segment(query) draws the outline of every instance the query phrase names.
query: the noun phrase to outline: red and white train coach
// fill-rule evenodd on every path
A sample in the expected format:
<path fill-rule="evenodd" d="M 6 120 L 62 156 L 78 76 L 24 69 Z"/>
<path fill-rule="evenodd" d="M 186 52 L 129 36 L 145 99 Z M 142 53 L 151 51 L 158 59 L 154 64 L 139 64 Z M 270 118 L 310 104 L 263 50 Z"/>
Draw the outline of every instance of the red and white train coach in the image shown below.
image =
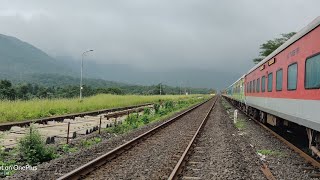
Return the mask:
<path fill-rule="evenodd" d="M 244 84 L 245 90 L 245 99 L 243 107 L 251 114 L 261 121 L 275 126 L 279 126 L 284 128 L 298 125 L 306 128 L 309 141 L 309 146 L 314 145 L 320 145 L 320 55 L 320 16 L 296 34 L 262 61 L 250 70 L 245 76 Z"/>

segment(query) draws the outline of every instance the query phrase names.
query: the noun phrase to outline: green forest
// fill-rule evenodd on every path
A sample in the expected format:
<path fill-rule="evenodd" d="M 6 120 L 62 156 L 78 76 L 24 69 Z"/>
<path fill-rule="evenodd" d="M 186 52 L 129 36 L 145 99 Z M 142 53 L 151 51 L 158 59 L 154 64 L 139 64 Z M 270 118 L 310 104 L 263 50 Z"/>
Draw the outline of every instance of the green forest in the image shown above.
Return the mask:
<path fill-rule="evenodd" d="M 0 80 L 0 100 L 28 100 L 38 98 L 38 99 L 47 98 L 73 98 L 79 96 L 79 86 L 75 85 L 53 86 L 46 86 L 41 84 L 21 83 L 14 83 L 8 80 Z M 187 88 L 173 87 L 165 85 L 157 84 L 159 85 L 145 86 L 134 85 L 116 84 L 116 83 L 110 86 L 86 85 L 83 86 L 83 96 L 87 97 L 92 96 L 98 94 L 111 94 L 122 95 L 126 94 L 147 95 L 160 95 L 160 85 L 161 87 L 161 94 L 171 94 L 173 95 L 189 93 L 190 94 L 206 94 L 215 92 L 211 89 L 199 88 Z"/>

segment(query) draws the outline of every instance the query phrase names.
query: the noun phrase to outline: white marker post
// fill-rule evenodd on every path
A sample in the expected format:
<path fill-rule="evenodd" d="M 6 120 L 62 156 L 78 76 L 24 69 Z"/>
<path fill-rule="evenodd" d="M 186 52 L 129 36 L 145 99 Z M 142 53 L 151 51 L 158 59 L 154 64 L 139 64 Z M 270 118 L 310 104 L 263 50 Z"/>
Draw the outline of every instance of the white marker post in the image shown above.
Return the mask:
<path fill-rule="evenodd" d="M 238 123 L 237 122 L 238 110 L 235 110 L 234 113 L 234 124 Z"/>

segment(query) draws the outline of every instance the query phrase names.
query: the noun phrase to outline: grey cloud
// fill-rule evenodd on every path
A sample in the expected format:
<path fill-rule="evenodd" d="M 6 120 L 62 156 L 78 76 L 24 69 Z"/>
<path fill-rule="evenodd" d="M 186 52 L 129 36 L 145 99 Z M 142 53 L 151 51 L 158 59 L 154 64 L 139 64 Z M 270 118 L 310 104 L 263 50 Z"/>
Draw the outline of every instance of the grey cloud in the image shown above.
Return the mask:
<path fill-rule="evenodd" d="M 194 68 L 238 74 L 244 73 L 253 66 L 251 59 L 258 55 L 259 45 L 265 41 L 286 32 L 297 31 L 318 16 L 320 1 L 312 0 L 307 1 L 297 0 L 272 0 L 264 1 L 248 0 L 226 1 L 204 0 L 120 0 L 106 1 L 98 0 L 94 1 L 76 0 L 65 1 L 61 0 L 50 1 L 46 0 L 32 0 L 26 1 L 8 0 L 2 2 L 0 9 L 0 33 L 15 36 L 36 46 L 54 56 L 64 55 L 79 58 L 82 51 L 91 48 L 96 50 L 90 55 L 90 59 L 105 63 L 131 64 L 140 68 L 157 69 Z"/>

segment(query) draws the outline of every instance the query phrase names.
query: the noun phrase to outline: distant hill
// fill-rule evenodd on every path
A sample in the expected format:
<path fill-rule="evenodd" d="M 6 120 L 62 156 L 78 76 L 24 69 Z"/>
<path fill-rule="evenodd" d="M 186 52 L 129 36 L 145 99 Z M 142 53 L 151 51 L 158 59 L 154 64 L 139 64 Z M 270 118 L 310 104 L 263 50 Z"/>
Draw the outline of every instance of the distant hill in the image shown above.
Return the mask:
<path fill-rule="evenodd" d="M 77 60 L 70 57 L 57 57 L 53 58 L 38 48 L 26 42 L 24 42 L 14 37 L 3 35 L 0 34 L 0 79 L 8 79 L 15 83 L 35 83 L 46 86 L 56 86 L 79 85 L 80 68 L 80 59 Z M 149 85 L 155 85 L 161 83 L 173 86 L 191 86 L 200 88 L 205 87 L 219 86 L 219 74 L 209 70 L 180 69 L 172 70 L 165 72 L 148 70 L 136 68 L 129 65 L 117 64 L 100 64 L 88 58 L 84 61 L 84 84 L 96 87 L 119 87 L 140 85 L 144 86 Z M 208 82 L 212 82 L 212 85 L 208 85 Z"/>
<path fill-rule="evenodd" d="M 173 86 L 190 86 L 200 88 L 224 88 L 228 85 L 232 83 L 236 80 L 242 75 L 236 72 L 223 72 L 206 68 L 181 68 L 164 70 L 150 69 L 141 69 L 125 64 L 105 64 L 96 62 L 88 58 L 84 62 L 84 77 L 107 80 L 126 83 L 132 84 L 147 85 L 157 84 L 161 82 L 168 85 Z M 76 60 L 71 57 L 56 57 L 57 61 L 67 67 L 73 70 L 71 71 L 77 72 L 76 77 L 78 77 L 80 73 L 79 66 L 80 68 L 80 60 Z"/>
<path fill-rule="evenodd" d="M 26 74 L 35 73 L 62 73 L 66 75 L 72 75 L 71 71 L 60 64 L 53 58 L 48 55 L 44 52 L 30 44 L 22 41 L 14 37 L 4 35 L 0 34 L 0 72 L 1 72 L 0 76 L 16 78 L 16 77 L 23 76 Z"/>

